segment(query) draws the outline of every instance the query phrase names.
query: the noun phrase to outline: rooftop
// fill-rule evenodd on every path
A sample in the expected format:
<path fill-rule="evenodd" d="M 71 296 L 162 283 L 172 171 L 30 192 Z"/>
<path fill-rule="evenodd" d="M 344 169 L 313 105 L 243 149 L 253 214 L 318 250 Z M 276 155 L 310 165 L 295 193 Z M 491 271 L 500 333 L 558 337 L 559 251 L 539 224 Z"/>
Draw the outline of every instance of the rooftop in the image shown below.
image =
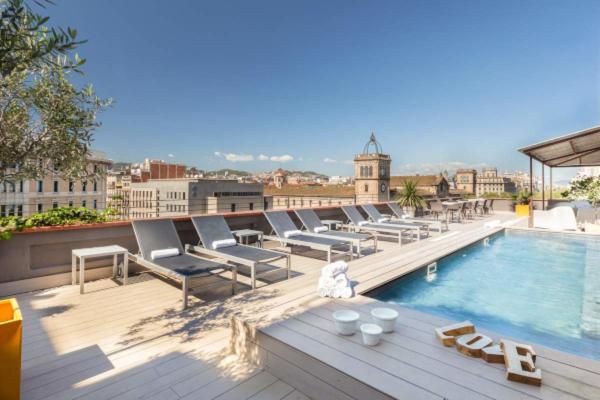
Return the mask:
<path fill-rule="evenodd" d="M 280 188 L 273 186 L 265 186 L 264 191 L 264 196 L 272 196 L 276 195 L 287 196 L 309 196 L 324 197 L 328 196 L 337 197 L 354 197 L 355 193 L 355 187 L 348 185 L 285 185 Z"/>
<path fill-rule="evenodd" d="M 289 399 L 437 398 L 460 399 L 498 398 L 503 399 L 599 398 L 600 394 L 600 363 L 535 345 L 539 365 L 544 371 L 544 384 L 539 388 L 505 380 L 505 368 L 498 364 L 484 364 L 436 343 L 432 329 L 449 322 L 407 308 L 397 307 L 402 319 L 396 333 L 387 336 L 380 346 L 369 348 L 360 344 L 360 336 L 340 337 L 334 333 L 330 313 L 341 308 L 357 310 L 362 321 L 369 321 L 368 312 L 379 303 L 361 294 L 502 229 L 485 227 L 488 220 L 513 221 L 514 214 L 499 212 L 492 216 L 480 217 L 466 223 L 451 223 L 448 231 L 417 241 L 405 239 L 401 247 L 395 241 L 380 238 L 377 252 L 365 248 L 365 256 L 349 262 L 349 278 L 356 283 L 356 297 L 348 300 L 323 299 L 315 294 L 315 283 L 325 262 L 324 254 L 303 248 L 296 248 L 292 254 L 293 279 L 287 280 L 283 271 L 268 274 L 255 291 L 249 290 L 249 277 L 240 275 L 241 291 L 235 296 L 229 296 L 228 273 L 215 278 L 197 278 L 193 287 L 206 287 L 213 282 L 218 285 L 191 298 L 190 308 L 181 311 L 181 288 L 161 278 L 136 269 L 127 284 L 98 275 L 86 285 L 86 293 L 80 296 L 78 286 L 62 285 L 60 279 L 49 289 L 27 292 L 17 296 L 24 320 L 22 387 L 22 399 Z M 101 230 L 37 231 L 15 235 L 14 249 L 20 254 L 35 254 L 34 269 L 41 270 L 43 265 L 56 265 L 54 249 L 63 252 L 86 241 L 127 243 L 132 235 L 127 221 L 103 226 Z M 231 229 L 250 227 L 263 229 L 260 212 L 226 214 Z M 184 242 L 194 242 L 188 217 L 176 219 L 177 231 Z M 332 207 L 317 210 L 321 218 L 340 219 L 339 209 Z M 265 246 L 279 249 L 279 242 L 266 241 Z M 22 260 L 13 257 L 15 267 Z M 498 335 L 486 332 L 496 340 Z"/>

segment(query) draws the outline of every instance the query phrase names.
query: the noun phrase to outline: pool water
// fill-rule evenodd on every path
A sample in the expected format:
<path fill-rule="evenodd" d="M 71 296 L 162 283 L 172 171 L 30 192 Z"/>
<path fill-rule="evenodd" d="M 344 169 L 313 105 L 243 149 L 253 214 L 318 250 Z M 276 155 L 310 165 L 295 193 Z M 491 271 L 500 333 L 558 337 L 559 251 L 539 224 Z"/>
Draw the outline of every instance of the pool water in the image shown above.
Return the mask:
<path fill-rule="evenodd" d="M 370 293 L 370 296 L 382 301 L 394 303 L 456 321 L 469 320 L 477 326 L 529 343 L 542 345 L 600 361 L 600 239 L 580 236 L 514 231 L 506 231 L 490 237 L 488 243 L 479 242 L 438 261 L 436 277 L 427 279 L 427 268 L 420 269 Z"/>

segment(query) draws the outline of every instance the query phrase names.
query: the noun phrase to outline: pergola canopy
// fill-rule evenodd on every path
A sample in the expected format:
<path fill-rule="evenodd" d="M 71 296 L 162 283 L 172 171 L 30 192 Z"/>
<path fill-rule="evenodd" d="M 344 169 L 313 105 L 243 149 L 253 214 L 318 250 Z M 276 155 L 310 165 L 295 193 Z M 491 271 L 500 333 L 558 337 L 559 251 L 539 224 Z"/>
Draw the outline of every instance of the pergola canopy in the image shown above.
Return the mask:
<path fill-rule="evenodd" d="M 521 148 L 519 151 L 549 167 L 573 167 L 596 166 L 600 165 L 600 125 L 592 128 L 570 134 Z"/>

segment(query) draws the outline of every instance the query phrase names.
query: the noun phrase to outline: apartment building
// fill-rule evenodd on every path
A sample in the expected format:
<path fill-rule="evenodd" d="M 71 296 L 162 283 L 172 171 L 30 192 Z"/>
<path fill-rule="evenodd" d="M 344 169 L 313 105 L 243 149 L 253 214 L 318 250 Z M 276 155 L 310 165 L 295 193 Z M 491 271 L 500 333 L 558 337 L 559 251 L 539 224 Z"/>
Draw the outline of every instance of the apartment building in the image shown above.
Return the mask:
<path fill-rule="evenodd" d="M 115 211 L 118 218 L 123 219 L 129 218 L 130 214 L 130 192 L 132 183 L 146 182 L 152 179 L 181 179 L 185 177 L 187 168 L 185 165 L 168 163 L 162 160 L 145 159 L 145 162 L 132 164 L 124 170 L 118 171 L 111 171 L 107 176 L 107 193 L 106 203 L 110 205 Z"/>
<path fill-rule="evenodd" d="M 0 183 L 0 216 L 29 216 L 33 214 L 61 207 L 85 207 L 90 209 L 101 210 L 106 209 L 106 178 L 102 175 L 112 163 L 103 152 L 90 151 L 88 170 L 90 174 L 94 173 L 100 175 L 97 179 L 83 180 L 64 180 L 57 174 L 50 174 L 39 180 L 23 180 L 15 182 Z"/>
<path fill-rule="evenodd" d="M 194 214 L 210 214 L 226 212 L 257 210 L 264 210 L 263 184 L 253 183 L 240 183 L 236 180 L 218 179 L 178 178 L 180 179 L 153 179 L 143 182 L 132 182 L 130 187 L 129 202 L 129 218 L 140 218 L 169 217 Z"/>
<path fill-rule="evenodd" d="M 479 196 L 488 193 L 493 193 L 497 194 L 506 193 L 514 193 L 519 185 L 517 181 L 508 176 L 499 176 L 497 168 L 493 167 L 483 168 L 480 173 L 473 169 L 458 169 L 455 176 L 455 184 L 457 189 L 466 194 L 472 194 Z"/>
<path fill-rule="evenodd" d="M 280 188 L 272 186 L 266 186 L 264 190 L 265 200 L 265 208 L 279 210 L 309 207 L 332 206 L 337 206 L 355 204 L 355 187 L 351 185 L 286 185 Z"/>

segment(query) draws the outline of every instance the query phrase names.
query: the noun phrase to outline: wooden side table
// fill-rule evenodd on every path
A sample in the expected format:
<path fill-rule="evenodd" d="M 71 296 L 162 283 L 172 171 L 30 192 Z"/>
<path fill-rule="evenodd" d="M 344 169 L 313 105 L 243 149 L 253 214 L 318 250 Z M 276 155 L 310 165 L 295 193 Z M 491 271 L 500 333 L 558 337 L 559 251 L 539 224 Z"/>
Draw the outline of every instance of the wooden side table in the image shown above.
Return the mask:
<path fill-rule="evenodd" d="M 77 259 L 79 259 L 79 274 L 80 294 L 84 294 L 85 268 L 85 263 L 86 259 L 113 256 L 113 277 L 116 277 L 117 273 L 118 257 L 119 255 L 123 256 L 123 284 L 127 285 L 128 269 L 128 250 L 117 245 L 108 246 L 76 249 L 72 250 L 72 285 L 77 284 Z"/>

